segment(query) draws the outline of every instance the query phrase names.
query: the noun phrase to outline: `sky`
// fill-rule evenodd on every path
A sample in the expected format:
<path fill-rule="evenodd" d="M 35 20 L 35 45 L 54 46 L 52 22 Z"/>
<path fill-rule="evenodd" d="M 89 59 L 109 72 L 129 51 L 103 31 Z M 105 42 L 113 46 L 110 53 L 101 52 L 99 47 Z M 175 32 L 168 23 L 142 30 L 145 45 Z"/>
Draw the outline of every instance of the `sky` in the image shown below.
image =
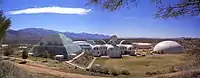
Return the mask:
<path fill-rule="evenodd" d="M 86 6 L 85 3 L 89 0 L 1 0 L 0 9 L 3 10 L 5 15 L 11 19 L 12 23 L 11 29 L 17 30 L 27 28 L 41 28 L 50 29 L 63 32 L 69 32 L 82 33 L 82 32 L 98 34 L 113 35 L 117 35 L 118 37 L 131 38 L 137 37 L 154 38 L 166 38 L 189 37 L 200 37 L 200 21 L 200 17 L 194 17 L 186 16 L 176 19 L 175 18 L 171 19 L 164 20 L 156 19 L 153 16 L 157 8 L 147 0 L 142 0 L 139 2 L 137 7 L 133 6 L 130 6 L 129 9 L 125 8 L 122 8 L 116 11 L 112 12 L 108 12 L 107 10 L 103 9 L 98 6 L 90 5 Z"/>

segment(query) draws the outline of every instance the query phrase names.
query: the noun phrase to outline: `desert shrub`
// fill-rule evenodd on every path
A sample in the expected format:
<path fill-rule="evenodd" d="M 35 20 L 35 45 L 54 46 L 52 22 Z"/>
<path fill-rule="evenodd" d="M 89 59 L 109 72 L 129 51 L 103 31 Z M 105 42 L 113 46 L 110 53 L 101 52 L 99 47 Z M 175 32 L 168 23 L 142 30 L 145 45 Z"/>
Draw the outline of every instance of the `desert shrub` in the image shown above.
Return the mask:
<path fill-rule="evenodd" d="M 111 73 L 113 76 L 118 76 L 119 74 L 119 72 L 114 69 L 113 70 L 112 68 Z"/>
<path fill-rule="evenodd" d="M 152 75 L 152 73 L 150 72 L 146 72 L 145 75 Z"/>
<path fill-rule="evenodd" d="M 96 73 L 105 74 L 109 74 L 109 69 L 107 68 L 96 66 L 95 67 L 91 67 L 93 68 L 88 69 L 88 71 Z"/>
<path fill-rule="evenodd" d="M 101 71 L 101 67 L 95 66 L 96 67 L 92 67 L 88 70 L 91 72 L 93 72 L 97 73 Z"/>
<path fill-rule="evenodd" d="M 0 60 L 0 78 L 59 78 L 61 77 L 56 77 L 52 75 L 46 74 L 39 74 L 31 72 L 29 72 L 25 70 L 24 70 L 21 68 L 17 66 L 11 62 L 7 60 Z"/>
<path fill-rule="evenodd" d="M 13 54 L 15 52 L 10 48 L 5 48 L 4 50 L 4 54 L 3 52 L 4 56 L 8 56 Z"/>
<path fill-rule="evenodd" d="M 151 75 L 149 76 L 154 75 L 162 74 L 162 72 L 158 70 L 159 71 L 150 72 L 146 72 L 145 75 Z"/>
<path fill-rule="evenodd" d="M 19 68 L 10 62 L 5 60 L 1 60 L 0 63 L 0 78 L 35 78 L 35 74 L 32 74 L 28 73 L 25 71 Z"/>
<path fill-rule="evenodd" d="M 27 50 L 23 50 L 22 55 L 22 59 L 27 59 L 28 58 L 28 54 Z"/>
<path fill-rule="evenodd" d="M 28 62 L 24 61 L 20 61 L 22 62 L 19 62 L 19 64 L 26 64 Z"/>
<path fill-rule="evenodd" d="M 127 70 L 123 70 L 119 72 L 121 73 L 119 74 L 126 75 L 130 75 L 130 72 Z"/>
<path fill-rule="evenodd" d="M 145 56 L 147 55 L 143 55 L 141 56 Z"/>
<path fill-rule="evenodd" d="M 169 68 L 169 73 L 177 72 L 177 71 L 174 67 L 170 67 L 172 68 Z"/>
<path fill-rule="evenodd" d="M 105 74 L 109 74 L 109 72 L 108 68 L 101 68 L 101 69 L 100 73 Z"/>

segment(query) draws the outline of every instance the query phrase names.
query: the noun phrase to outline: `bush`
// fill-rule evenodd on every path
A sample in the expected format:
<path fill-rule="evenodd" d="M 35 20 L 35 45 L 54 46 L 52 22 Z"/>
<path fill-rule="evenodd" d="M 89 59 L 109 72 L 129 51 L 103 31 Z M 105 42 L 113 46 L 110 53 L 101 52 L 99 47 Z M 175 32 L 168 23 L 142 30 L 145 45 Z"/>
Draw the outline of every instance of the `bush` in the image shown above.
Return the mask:
<path fill-rule="evenodd" d="M 102 68 L 100 72 L 100 73 L 105 74 L 109 74 L 109 72 L 108 68 Z"/>
<path fill-rule="evenodd" d="M 15 52 L 10 48 L 5 48 L 4 50 L 4 54 L 3 52 L 4 56 L 8 56 L 13 54 Z"/>
<path fill-rule="evenodd" d="M 176 71 L 174 67 L 171 67 L 169 70 L 170 73 L 177 72 L 177 69 Z"/>
<path fill-rule="evenodd" d="M 150 72 L 146 72 L 145 75 L 152 75 L 152 73 Z"/>
<path fill-rule="evenodd" d="M 100 67 L 94 66 L 96 67 L 92 67 L 88 70 L 91 72 L 100 73 L 101 69 L 101 67 Z"/>
<path fill-rule="evenodd" d="M 19 62 L 19 64 L 26 64 L 28 62 L 25 61 L 21 61 L 23 62 Z"/>
<path fill-rule="evenodd" d="M 125 75 L 130 75 L 130 72 L 127 70 L 122 70 L 120 73 L 120 74 Z"/>
<path fill-rule="evenodd" d="M 118 76 L 119 74 L 114 68 L 111 72 L 112 75 L 114 76 Z"/>
<path fill-rule="evenodd" d="M 19 68 L 10 62 L 8 61 L 1 60 L 0 63 L 0 78 L 35 78 L 33 74 L 28 73 L 25 71 Z"/>
<path fill-rule="evenodd" d="M 157 72 L 146 72 L 145 75 L 155 75 L 160 74 L 160 71 L 155 71 Z"/>
<path fill-rule="evenodd" d="M 22 53 L 22 59 L 27 59 L 28 57 L 28 53 L 25 49 Z"/>

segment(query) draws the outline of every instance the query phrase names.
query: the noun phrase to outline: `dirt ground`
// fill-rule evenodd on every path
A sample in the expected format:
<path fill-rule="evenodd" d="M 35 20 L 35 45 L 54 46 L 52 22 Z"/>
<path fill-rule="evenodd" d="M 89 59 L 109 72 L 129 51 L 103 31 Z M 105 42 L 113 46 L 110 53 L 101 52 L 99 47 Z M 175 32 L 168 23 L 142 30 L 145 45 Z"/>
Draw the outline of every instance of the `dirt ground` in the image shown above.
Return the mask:
<path fill-rule="evenodd" d="M 91 76 L 84 75 L 72 73 L 69 73 L 58 71 L 56 69 L 48 67 L 43 65 L 31 64 L 15 64 L 18 66 L 22 68 L 31 72 L 38 73 L 47 74 L 60 77 L 65 78 L 105 78 L 105 77 Z"/>

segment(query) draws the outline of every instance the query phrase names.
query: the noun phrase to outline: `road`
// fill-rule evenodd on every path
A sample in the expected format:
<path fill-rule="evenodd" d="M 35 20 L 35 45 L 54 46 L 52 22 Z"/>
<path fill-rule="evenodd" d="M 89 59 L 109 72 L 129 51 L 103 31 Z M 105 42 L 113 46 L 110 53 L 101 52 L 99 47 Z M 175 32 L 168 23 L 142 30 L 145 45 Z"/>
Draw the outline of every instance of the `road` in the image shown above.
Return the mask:
<path fill-rule="evenodd" d="M 39 73 L 47 74 L 51 75 L 56 76 L 67 78 L 105 78 L 105 77 L 91 76 L 78 74 L 72 73 L 68 73 L 60 71 L 54 70 L 52 68 L 42 65 L 38 65 L 34 64 L 36 65 L 22 64 L 16 64 L 17 66 L 30 72 Z"/>

